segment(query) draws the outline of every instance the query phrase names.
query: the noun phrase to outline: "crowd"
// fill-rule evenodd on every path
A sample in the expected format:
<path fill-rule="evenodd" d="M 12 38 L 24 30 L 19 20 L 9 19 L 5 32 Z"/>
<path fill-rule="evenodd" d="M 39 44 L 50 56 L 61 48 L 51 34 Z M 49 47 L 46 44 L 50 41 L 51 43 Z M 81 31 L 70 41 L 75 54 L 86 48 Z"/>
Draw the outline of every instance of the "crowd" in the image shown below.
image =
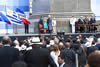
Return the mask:
<path fill-rule="evenodd" d="M 7 36 L 5 36 L 3 37 L 1 42 L 0 43 L 0 67 L 100 67 L 100 38 L 98 38 L 94 36 L 87 37 L 85 36 L 79 35 L 74 38 L 70 36 L 65 40 L 63 35 L 59 36 L 51 36 L 49 37 L 45 36 L 33 37 L 29 37 L 26 39 L 21 41 L 17 38 L 16 37 L 14 41 L 11 41 L 11 38 Z"/>
<path fill-rule="evenodd" d="M 39 23 L 39 32 L 42 33 L 56 33 L 56 19 L 55 18 L 51 19 L 51 15 L 48 15 L 48 19 L 47 17 L 41 17 Z"/>
<path fill-rule="evenodd" d="M 95 16 L 87 17 L 89 16 L 81 16 L 78 18 L 77 18 L 73 16 L 70 18 L 70 22 L 72 29 L 72 33 L 85 33 L 83 32 L 87 33 L 96 32 L 97 28 L 96 26 L 98 26 L 95 24 L 96 22 Z"/>

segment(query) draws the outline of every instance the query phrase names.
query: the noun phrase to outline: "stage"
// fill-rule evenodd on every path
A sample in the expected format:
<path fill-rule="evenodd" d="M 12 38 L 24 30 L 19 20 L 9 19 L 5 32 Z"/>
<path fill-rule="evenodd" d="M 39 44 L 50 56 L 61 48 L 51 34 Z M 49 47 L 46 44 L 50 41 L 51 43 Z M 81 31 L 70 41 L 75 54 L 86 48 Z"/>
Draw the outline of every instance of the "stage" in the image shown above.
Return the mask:
<path fill-rule="evenodd" d="M 44 36 L 50 37 L 51 36 L 59 36 L 56 34 L 0 34 L 0 39 L 1 41 L 3 36 L 8 36 L 13 40 L 14 40 L 16 36 L 17 38 L 18 36 L 19 40 L 23 40 L 26 39 L 26 38 L 31 36 L 31 37 L 43 35 Z M 65 41 L 69 36 L 72 36 L 74 38 L 80 34 L 83 36 L 87 36 L 87 37 L 95 35 L 95 36 L 99 38 L 100 36 L 100 32 L 96 33 L 65 33 L 64 36 Z"/>

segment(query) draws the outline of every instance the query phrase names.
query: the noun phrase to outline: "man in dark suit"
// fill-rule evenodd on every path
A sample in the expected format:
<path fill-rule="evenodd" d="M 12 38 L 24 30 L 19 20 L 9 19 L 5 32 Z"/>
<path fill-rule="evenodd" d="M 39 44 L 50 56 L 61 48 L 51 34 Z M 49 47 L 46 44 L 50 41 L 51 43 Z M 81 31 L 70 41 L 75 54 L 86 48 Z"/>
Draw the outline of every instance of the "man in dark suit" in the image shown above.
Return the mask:
<path fill-rule="evenodd" d="M 82 15 L 78 20 L 78 24 L 82 24 L 78 27 L 81 27 L 79 28 L 81 33 L 84 32 L 84 25 L 81 25 L 85 23 L 84 22 Z"/>
<path fill-rule="evenodd" d="M 25 23 L 24 22 L 25 29 L 25 33 L 28 34 L 29 32 L 29 24 Z"/>
<path fill-rule="evenodd" d="M 66 48 L 66 49 L 62 51 L 60 55 L 64 55 L 65 57 L 65 63 L 71 66 L 71 67 L 75 67 L 75 55 L 74 50 L 73 52 L 70 48 L 70 43 L 66 42 L 65 46 Z"/>
<path fill-rule="evenodd" d="M 0 48 L 0 67 L 11 67 L 13 63 L 19 60 L 19 51 L 17 49 L 10 47 L 10 41 L 9 37 L 5 36 L 7 37 L 4 37 L 2 42 L 4 46 L 5 47 Z"/>
<path fill-rule="evenodd" d="M 96 23 L 96 20 L 94 16 L 93 15 L 90 19 L 91 24 L 92 23 Z"/>
<path fill-rule="evenodd" d="M 50 67 L 56 67 L 56 64 L 54 64 L 53 60 L 50 56 L 50 54 L 48 50 L 44 48 L 40 48 L 40 44 L 41 45 L 43 44 L 41 43 L 39 38 L 37 37 L 33 37 L 31 45 L 32 45 L 32 49 L 27 51 L 26 52 L 24 55 L 24 59 L 25 61 L 28 65 L 28 67 L 48 67 L 49 63 L 50 65 Z"/>
<path fill-rule="evenodd" d="M 90 23 L 92 24 L 96 23 L 96 20 L 94 16 L 93 15 L 90 19 Z M 94 32 L 96 32 L 97 28 L 95 25 L 91 25 L 90 30 Z"/>
<path fill-rule="evenodd" d="M 71 67 L 69 65 L 65 63 L 64 58 L 65 58 L 64 55 L 60 55 L 58 58 L 58 62 L 60 65 L 60 67 Z"/>

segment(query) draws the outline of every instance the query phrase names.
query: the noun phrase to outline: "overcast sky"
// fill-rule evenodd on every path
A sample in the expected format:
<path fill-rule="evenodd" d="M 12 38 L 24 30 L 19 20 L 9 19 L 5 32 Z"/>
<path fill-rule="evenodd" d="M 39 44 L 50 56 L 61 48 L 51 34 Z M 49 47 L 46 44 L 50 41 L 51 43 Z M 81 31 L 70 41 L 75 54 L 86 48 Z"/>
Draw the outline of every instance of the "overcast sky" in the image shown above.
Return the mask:
<path fill-rule="evenodd" d="M 95 16 L 100 16 L 100 0 L 91 0 L 92 4 L 91 3 L 92 9 L 92 11 L 97 15 Z"/>
<path fill-rule="evenodd" d="M 96 0 L 96 16 L 100 16 L 100 0 Z"/>

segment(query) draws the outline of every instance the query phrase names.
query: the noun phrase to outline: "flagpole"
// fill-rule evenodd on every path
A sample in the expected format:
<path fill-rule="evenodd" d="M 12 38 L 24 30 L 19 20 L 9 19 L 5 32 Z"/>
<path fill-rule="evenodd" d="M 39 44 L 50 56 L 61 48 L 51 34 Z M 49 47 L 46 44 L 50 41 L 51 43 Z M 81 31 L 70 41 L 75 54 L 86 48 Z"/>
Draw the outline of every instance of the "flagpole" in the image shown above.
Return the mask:
<path fill-rule="evenodd" d="M 8 24 L 6 22 L 6 34 L 10 34 L 8 32 Z M 6 7 L 6 2 L 5 4 L 5 12 L 7 16 L 6 10 L 7 12 Z"/>
<path fill-rule="evenodd" d="M 18 34 L 17 27 L 17 23 L 16 25 L 16 33 L 14 34 Z M 15 11 L 16 11 L 16 10 L 15 9 Z"/>
<path fill-rule="evenodd" d="M 17 23 L 16 25 L 16 33 L 14 34 L 18 34 L 17 27 Z"/>

